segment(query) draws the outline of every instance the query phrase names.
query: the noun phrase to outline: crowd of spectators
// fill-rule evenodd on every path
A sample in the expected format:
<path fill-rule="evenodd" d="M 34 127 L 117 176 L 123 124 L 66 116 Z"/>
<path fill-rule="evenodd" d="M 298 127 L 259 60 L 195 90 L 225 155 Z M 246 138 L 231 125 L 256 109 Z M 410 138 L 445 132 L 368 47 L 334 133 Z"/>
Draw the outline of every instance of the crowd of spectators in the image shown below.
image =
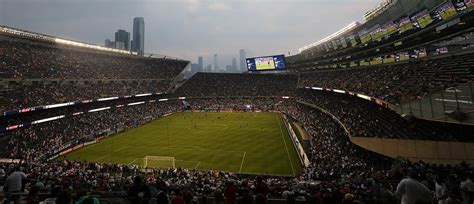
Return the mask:
<path fill-rule="evenodd" d="M 213 200 L 237 200 L 242 203 L 249 203 L 251 199 L 258 203 L 265 203 L 266 198 L 273 197 L 291 200 L 303 198 L 308 203 L 350 203 L 357 201 L 364 203 L 396 203 L 398 199 L 408 199 L 409 195 L 400 186 L 397 190 L 397 183 L 409 175 L 412 183 L 421 184 L 427 189 L 430 200 L 438 196 L 436 182 L 445 186 L 444 194 L 439 198 L 461 200 L 472 194 L 473 190 L 469 191 L 473 184 L 468 178 L 472 175 L 473 168 L 465 163 L 455 166 L 438 166 L 419 162 L 397 161 L 359 147 L 351 143 L 345 130 L 330 116 L 313 107 L 300 103 L 293 99 L 268 99 L 262 98 L 246 99 L 216 99 L 193 99 L 189 101 L 194 108 L 231 108 L 231 103 L 238 107 L 249 105 L 263 109 L 277 109 L 300 123 L 310 136 L 311 148 L 308 156 L 312 164 L 298 177 L 292 178 L 240 175 L 226 172 L 185 169 L 151 170 L 145 171 L 136 166 L 94 163 L 61 160 L 43 161 L 39 156 L 54 148 L 58 148 L 66 142 L 108 128 L 112 129 L 121 123 L 132 126 L 138 124 L 144 117 L 158 117 L 167 112 L 175 111 L 184 105 L 179 101 L 170 102 L 165 105 L 150 104 L 133 106 L 87 114 L 29 127 L 4 135 L 0 138 L 7 138 L 6 149 L 2 151 L 4 156 L 23 159 L 21 164 L 0 164 L 0 184 L 4 183 L 10 174 L 20 167 L 26 175 L 25 189 L 35 192 L 37 187 L 46 192 L 56 192 L 67 189 L 77 195 L 90 195 L 81 199 L 91 199 L 95 195 L 100 198 L 111 191 L 116 196 L 126 198 L 133 203 L 137 201 L 146 202 L 152 198 L 168 200 L 168 196 L 175 200 L 181 199 L 196 203 L 203 203 L 206 197 L 213 197 Z M 63 199 L 58 196 L 53 195 L 54 199 Z"/>
<path fill-rule="evenodd" d="M 154 119 L 167 113 L 176 112 L 180 107 L 180 101 L 168 101 L 157 103 L 149 103 L 133 106 L 127 106 L 120 108 L 112 108 L 107 110 L 83 114 L 75 116 L 71 115 L 65 118 L 41 124 L 37 124 L 14 131 L 0 133 L 0 142 L 5 145 L 0 146 L 0 158 L 16 158 L 29 160 L 42 160 L 47 153 L 58 149 L 69 142 L 86 137 L 93 137 L 115 131 L 119 127 L 123 128 L 134 127 L 141 124 L 147 119 Z"/>
<path fill-rule="evenodd" d="M 171 59 L 137 58 L 139 57 L 111 54 L 104 52 L 96 52 L 85 50 L 75 50 L 71 48 L 45 44 L 20 42 L 15 40 L 10 41 L 4 40 L 0 44 L 0 78 L 13 79 L 171 79 L 178 75 L 188 63 L 187 61 L 182 61 Z"/>
<path fill-rule="evenodd" d="M 1 91 L 2 95 L 0 103 L 0 112 L 42 105 L 47 105 L 85 100 L 121 96 L 127 96 L 148 93 L 167 93 L 170 83 L 169 81 L 125 81 L 123 82 L 88 84 L 58 84 L 10 85 L 5 90 Z"/>
<path fill-rule="evenodd" d="M 87 101 L 81 101 L 74 104 L 65 106 L 45 109 L 35 109 L 34 111 L 18 112 L 4 115 L 0 115 L 0 128 L 21 124 L 28 124 L 35 121 L 39 120 L 63 115 L 68 116 L 79 113 L 86 113 L 91 110 L 100 108 L 109 107 L 113 107 L 126 106 L 127 104 L 141 102 L 151 101 L 155 101 L 162 99 L 169 98 L 169 96 L 165 94 L 155 95 L 135 97 L 121 98 L 111 100 L 97 101 L 93 102 Z"/>
<path fill-rule="evenodd" d="M 311 137 L 311 166 L 305 169 L 302 179 L 305 180 L 331 181 L 333 180 L 348 181 L 358 178 L 362 178 L 373 173 L 373 171 L 384 168 L 386 160 L 389 165 L 392 159 L 390 159 L 363 149 L 351 143 L 347 134 L 343 128 L 328 115 L 315 108 L 295 102 L 295 100 L 287 100 L 281 106 L 282 112 L 288 115 L 300 123 Z"/>
<path fill-rule="evenodd" d="M 57 45 L 45 44 L 2 39 L 0 46 L 0 112 L 22 108 L 88 99 L 150 93 L 167 92 L 174 78 L 187 66 L 188 62 L 179 60 L 167 59 L 144 58 L 84 50 L 79 50 L 67 47 L 61 47 Z"/>
<path fill-rule="evenodd" d="M 364 99 L 354 96 L 324 91 L 316 91 L 309 89 L 300 89 L 299 92 L 302 101 L 318 106 L 328 111 L 337 117 L 346 125 L 353 136 L 386 138 L 405 139 L 437 140 L 446 141 L 461 141 L 466 142 L 473 141 L 469 134 L 459 135 L 451 128 L 444 127 L 433 123 L 416 120 L 405 119 L 397 113 L 390 109 Z"/>
<path fill-rule="evenodd" d="M 353 68 L 334 70 L 319 71 L 311 73 L 304 73 L 300 74 L 299 87 L 311 86 L 344 90 L 364 94 L 384 100 L 394 104 L 399 104 L 403 101 L 425 96 L 432 93 L 463 83 L 465 83 L 474 79 L 474 74 L 473 72 L 474 60 L 471 53 L 466 55 L 455 56 L 416 62 L 411 62 L 406 64 L 377 66 L 373 67 Z"/>
<path fill-rule="evenodd" d="M 210 73 L 197 73 L 184 84 L 176 90 L 176 94 L 181 96 L 208 97 L 240 97 L 244 96 L 248 97 L 265 96 L 291 96 L 295 94 L 298 79 L 296 75 L 278 74 L 244 74 Z"/>
<path fill-rule="evenodd" d="M 248 111 L 266 111 L 278 109 L 276 105 L 281 101 L 281 98 L 199 98 L 197 99 L 189 99 L 190 104 L 193 110 L 213 110 L 218 111 L 225 110 Z"/>

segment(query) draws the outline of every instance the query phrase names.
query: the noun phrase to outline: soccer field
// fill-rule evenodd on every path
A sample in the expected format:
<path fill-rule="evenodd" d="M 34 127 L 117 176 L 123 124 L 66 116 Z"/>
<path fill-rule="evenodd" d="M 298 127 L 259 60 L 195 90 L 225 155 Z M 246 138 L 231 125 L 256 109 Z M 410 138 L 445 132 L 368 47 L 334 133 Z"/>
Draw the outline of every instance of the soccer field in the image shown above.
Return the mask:
<path fill-rule="evenodd" d="M 287 130 L 279 113 L 236 113 L 232 112 L 222 113 L 211 112 L 213 113 L 178 113 L 158 119 L 147 124 L 107 138 L 95 144 L 83 148 L 66 155 L 66 159 L 91 161 L 103 163 L 115 163 L 139 165 L 144 165 L 145 156 L 174 157 L 176 167 L 193 168 L 204 170 L 219 170 L 247 174 L 262 174 L 288 176 L 295 176 L 303 170 Z M 168 167 L 172 166 L 172 161 L 147 159 L 148 167 Z"/>

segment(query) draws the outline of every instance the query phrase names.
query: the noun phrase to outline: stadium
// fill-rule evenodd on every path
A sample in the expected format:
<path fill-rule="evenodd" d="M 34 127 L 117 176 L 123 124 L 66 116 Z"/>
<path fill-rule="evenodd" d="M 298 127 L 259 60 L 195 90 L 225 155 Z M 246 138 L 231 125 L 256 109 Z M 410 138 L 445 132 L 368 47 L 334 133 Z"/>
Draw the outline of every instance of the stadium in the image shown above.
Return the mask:
<path fill-rule="evenodd" d="M 192 72 L 192 63 L 188 60 L 156 54 L 144 54 L 135 38 L 135 50 L 112 48 L 0 24 L 0 170 L 0 203 L 148 203 L 152 204 L 171 203 L 244 203 L 474 203 L 474 195 L 474 97 L 474 2 L 470 0 L 387 0 L 365 14 L 365 23 L 355 22 L 314 43 L 299 48 L 299 53 L 291 55 L 265 55 L 245 59 L 247 70 L 243 73 Z"/>

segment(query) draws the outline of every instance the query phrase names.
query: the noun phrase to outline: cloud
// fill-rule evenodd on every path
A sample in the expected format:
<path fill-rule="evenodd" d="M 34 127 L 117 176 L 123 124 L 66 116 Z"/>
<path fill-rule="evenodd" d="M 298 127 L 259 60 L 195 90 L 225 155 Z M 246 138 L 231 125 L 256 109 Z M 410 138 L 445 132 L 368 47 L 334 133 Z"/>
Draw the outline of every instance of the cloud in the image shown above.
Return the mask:
<path fill-rule="evenodd" d="M 212 11 L 227 11 L 232 9 L 232 7 L 230 5 L 222 3 L 223 2 L 213 2 L 208 5 L 208 9 Z"/>
<path fill-rule="evenodd" d="M 198 11 L 199 7 L 199 3 L 198 0 L 187 0 L 186 3 L 187 11 L 189 15 L 194 16 L 195 16 Z"/>

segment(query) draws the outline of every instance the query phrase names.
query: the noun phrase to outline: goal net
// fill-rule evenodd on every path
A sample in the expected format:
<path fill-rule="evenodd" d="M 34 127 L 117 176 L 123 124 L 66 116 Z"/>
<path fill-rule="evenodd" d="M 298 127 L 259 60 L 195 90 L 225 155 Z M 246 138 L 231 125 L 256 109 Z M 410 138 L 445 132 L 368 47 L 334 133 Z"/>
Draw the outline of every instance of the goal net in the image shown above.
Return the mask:
<path fill-rule="evenodd" d="M 176 168 L 176 161 L 174 157 L 155 156 L 145 156 L 144 159 L 144 167 L 147 168 L 147 167 L 154 168 Z"/>

